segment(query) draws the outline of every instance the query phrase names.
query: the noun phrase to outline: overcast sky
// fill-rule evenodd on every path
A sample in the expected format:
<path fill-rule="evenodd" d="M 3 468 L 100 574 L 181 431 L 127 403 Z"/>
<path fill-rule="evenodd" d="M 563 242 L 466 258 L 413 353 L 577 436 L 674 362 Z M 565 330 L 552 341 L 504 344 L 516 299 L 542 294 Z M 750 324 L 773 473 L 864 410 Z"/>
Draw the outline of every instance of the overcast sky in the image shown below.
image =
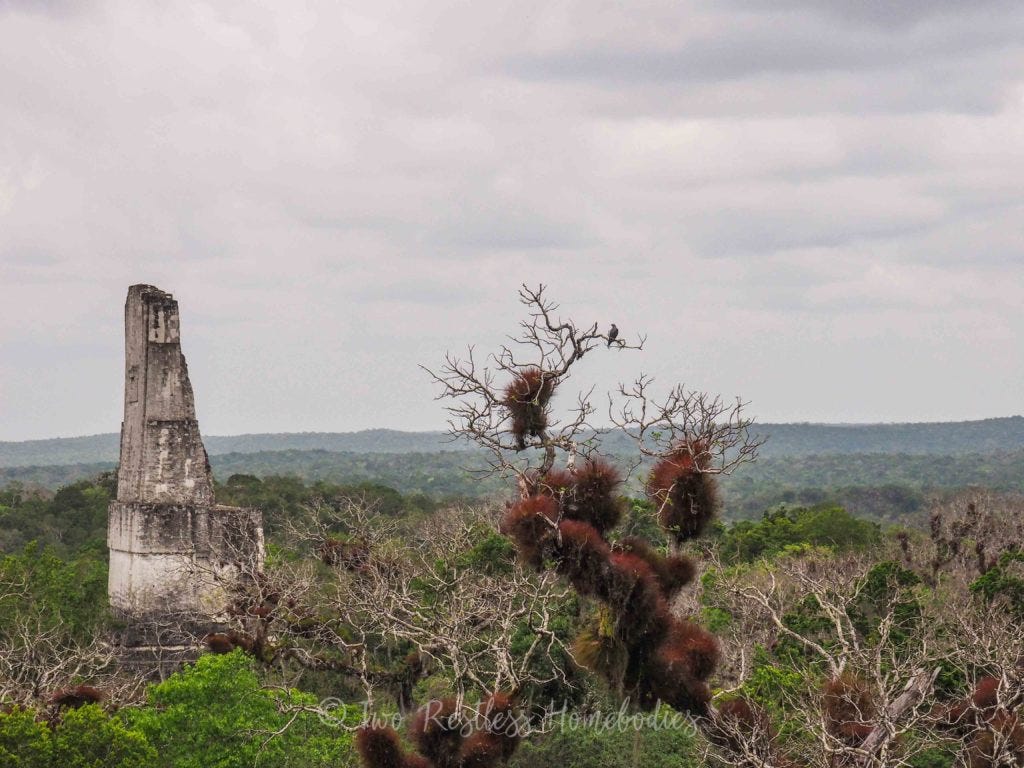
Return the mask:
<path fill-rule="evenodd" d="M 13 440 L 117 431 L 122 414 L 123 302 L 129 283 L 152 282 L 181 301 L 184 340 L 204 432 L 337 431 L 376 427 L 440 429 L 444 417 L 419 363 L 436 364 L 448 348 L 491 347 L 517 323 L 516 285 L 544 282 L 569 316 L 649 334 L 646 352 L 590 356 L 575 380 L 606 385 L 644 369 L 660 381 L 743 396 L 761 421 L 911 421 L 979 418 L 1024 412 L 1024 4 L 1016 0 L 735 0 L 731 2 L 374 2 L 271 3 L 0 1 L 0 439 Z"/>

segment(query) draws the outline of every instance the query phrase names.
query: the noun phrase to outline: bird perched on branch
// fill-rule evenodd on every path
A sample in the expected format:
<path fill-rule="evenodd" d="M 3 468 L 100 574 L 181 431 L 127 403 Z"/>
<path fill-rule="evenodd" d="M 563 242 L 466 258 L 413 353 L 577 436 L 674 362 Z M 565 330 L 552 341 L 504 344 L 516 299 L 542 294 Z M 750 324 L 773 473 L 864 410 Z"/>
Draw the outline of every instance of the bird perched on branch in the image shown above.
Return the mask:
<path fill-rule="evenodd" d="M 619 333 L 619 330 L 613 322 L 607 336 L 608 341 L 607 345 L 610 349 L 611 344 L 616 341 Z"/>

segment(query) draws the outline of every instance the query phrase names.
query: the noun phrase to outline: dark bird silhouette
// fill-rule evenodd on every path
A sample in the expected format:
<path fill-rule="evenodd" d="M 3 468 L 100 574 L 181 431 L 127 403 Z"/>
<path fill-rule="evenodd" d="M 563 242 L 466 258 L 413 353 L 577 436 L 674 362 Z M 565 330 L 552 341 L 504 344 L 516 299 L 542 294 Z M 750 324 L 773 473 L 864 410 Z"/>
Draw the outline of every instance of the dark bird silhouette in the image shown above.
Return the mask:
<path fill-rule="evenodd" d="M 610 349 L 611 344 L 616 341 L 619 333 L 619 330 L 613 322 L 607 336 L 608 341 L 607 345 Z"/>

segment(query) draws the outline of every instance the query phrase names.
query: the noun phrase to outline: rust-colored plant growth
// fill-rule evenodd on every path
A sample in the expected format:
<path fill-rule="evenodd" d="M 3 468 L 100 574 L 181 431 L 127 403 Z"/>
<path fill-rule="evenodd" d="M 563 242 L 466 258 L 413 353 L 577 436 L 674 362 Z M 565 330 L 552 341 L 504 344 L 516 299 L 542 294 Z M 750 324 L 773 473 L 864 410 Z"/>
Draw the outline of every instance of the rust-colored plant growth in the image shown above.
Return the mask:
<path fill-rule="evenodd" d="M 102 691 L 94 687 L 86 685 L 79 685 L 73 687 L 61 689 L 53 693 L 49 699 L 49 704 L 58 708 L 75 708 L 89 704 L 101 703 L 105 697 Z"/>
<path fill-rule="evenodd" d="M 434 700 L 418 710 L 409 725 L 408 736 L 417 751 L 409 752 L 403 748 L 398 733 L 390 727 L 365 727 L 356 734 L 356 747 L 365 765 L 371 768 L 488 768 L 508 759 L 518 745 L 519 737 L 511 696 L 496 692 L 483 700 L 471 717 L 467 718 L 454 699 Z"/>
<path fill-rule="evenodd" d="M 935 717 L 941 728 L 957 735 L 966 741 L 965 758 L 969 768 L 996 768 L 1000 765 L 1009 765 L 999 760 L 1014 759 L 1018 765 L 1024 763 L 1024 724 L 1017 713 L 1011 710 L 1013 694 L 999 678 L 988 676 L 979 679 L 971 694 L 955 704 L 936 710 Z"/>
<path fill-rule="evenodd" d="M 505 388 L 503 402 L 511 419 L 511 430 L 516 439 L 519 450 L 525 449 L 527 437 L 540 437 L 548 425 L 547 407 L 555 388 L 555 377 L 538 367 L 527 367 L 518 372 Z"/>
<path fill-rule="evenodd" d="M 612 616 L 609 638 L 621 652 L 621 660 L 613 654 L 593 653 L 594 671 L 642 707 L 653 707 L 659 700 L 681 710 L 705 715 L 711 695 L 707 682 L 720 656 L 717 640 L 700 626 L 673 616 L 667 602 L 696 574 L 692 561 L 680 555 L 665 557 L 642 539 L 628 538 L 614 548 L 605 537 L 621 517 L 620 476 L 607 462 L 594 458 L 572 472 L 555 471 L 553 483 L 536 482 L 532 492 L 508 508 L 501 529 L 513 538 L 524 560 L 539 567 L 549 562 L 582 595 L 597 599 Z M 672 533 L 677 540 L 686 540 L 698 532 L 693 527 Z"/>
<path fill-rule="evenodd" d="M 827 729 L 832 735 L 848 744 L 855 746 L 860 744 L 873 730 L 877 712 L 868 686 L 851 674 L 845 673 L 826 682 L 823 693 L 822 705 Z"/>
<path fill-rule="evenodd" d="M 703 534 L 718 508 L 718 493 L 715 477 L 707 472 L 710 454 L 707 446 L 701 442 L 679 446 L 653 466 L 648 483 L 648 493 L 658 510 L 659 521 L 663 528 L 679 543 Z"/>

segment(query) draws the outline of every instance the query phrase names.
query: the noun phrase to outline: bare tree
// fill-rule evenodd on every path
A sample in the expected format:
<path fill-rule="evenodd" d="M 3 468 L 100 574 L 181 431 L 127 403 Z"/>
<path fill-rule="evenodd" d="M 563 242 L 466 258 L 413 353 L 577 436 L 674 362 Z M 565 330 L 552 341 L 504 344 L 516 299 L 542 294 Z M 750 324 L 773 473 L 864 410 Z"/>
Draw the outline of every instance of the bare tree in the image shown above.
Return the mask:
<path fill-rule="evenodd" d="M 360 499 L 343 499 L 333 506 L 319 501 L 283 528 L 282 537 L 288 550 L 298 554 L 234 580 L 232 630 L 206 637 L 207 644 L 219 650 L 241 647 L 281 671 L 330 670 L 347 676 L 362 688 L 371 702 L 385 694 L 396 699 L 402 708 L 411 708 L 411 686 L 426 672 L 438 672 L 448 679 L 459 705 L 469 692 L 517 691 L 532 683 L 540 684 L 562 675 L 558 658 L 565 650 L 553 627 L 553 607 L 565 593 L 553 577 L 528 573 L 520 564 L 508 561 L 498 574 L 466 565 L 464 558 L 478 540 L 496 532 L 494 514 L 486 510 L 444 509 L 410 531 L 399 531 L 395 523 L 375 513 L 374 506 Z M 527 649 L 512 653 L 513 637 L 529 637 Z M 402 648 L 398 669 L 388 667 L 387 659 Z"/>
<path fill-rule="evenodd" d="M 567 592 L 551 574 L 532 574 L 515 562 L 495 574 L 468 567 L 457 562 L 481 535 L 481 515 L 470 510 L 449 510 L 432 518 L 418 531 L 414 546 L 393 545 L 387 557 L 369 557 L 364 568 L 342 575 L 333 583 L 329 602 L 337 612 L 348 611 L 362 632 L 415 647 L 423 662 L 443 671 L 451 681 L 459 705 L 470 691 L 521 691 L 527 683 L 541 684 L 558 678 L 567 683 L 558 661 L 566 650 L 553 629 L 553 607 Z M 513 639 L 525 630 L 530 638 L 526 647 L 513 651 Z M 492 519 L 486 521 L 486 530 L 496 532 Z M 535 663 L 543 656 L 551 663 L 540 666 Z"/>
<path fill-rule="evenodd" d="M 1024 734 L 1016 716 L 1022 700 L 1019 636 L 1023 628 L 1010 611 L 994 611 L 968 592 L 962 583 L 938 592 L 925 589 L 911 572 L 897 570 L 868 556 L 810 552 L 781 558 L 772 564 L 719 569 L 710 601 L 733 616 L 727 637 L 723 676 L 730 682 L 724 699 L 743 691 L 752 673 L 750 661 L 756 647 L 775 648 L 787 642 L 802 658 L 804 684 L 796 691 L 778 691 L 787 721 L 806 737 L 782 741 L 766 725 L 755 739 L 749 729 L 751 719 L 719 718 L 733 738 L 710 739 L 710 755 L 733 765 L 867 766 L 893 768 L 911 765 L 918 746 L 945 745 L 970 766 L 1017 765 L 1024 757 Z M 955 667 L 964 686 L 959 700 L 936 690 L 935 681 L 941 669 L 949 675 Z M 809 613 L 814 621 L 794 622 L 793 617 Z"/>
<path fill-rule="evenodd" d="M 554 468 L 559 454 L 570 469 L 597 451 L 603 428 L 590 423 L 596 411 L 593 388 L 577 392 L 571 405 L 564 406 L 558 419 L 551 400 L 588 352 L 611 348 L 606 334 L 599 331 L 597 322 L 584 328 L 556 314 L 559 306 L 546 298 L 544 285 L 533 288 L 523 285 L 518 294 L 527 311 L 528 318 L 520 323 L 520 333 L 480 362 L 471 346 L 464 358 L 449 354 L 438 372 L 426 369 L 441 388 L 439 398 L 448 401 L 449 429 L 452 438 L 471 442 L 487 450 L 490 470 L 515 479 L 523 497 L 530 495 L 532 486 Z M 607 397 L 610 424 L 636 441 L 641 457 L 662 458 L 685 447 L 697 454 L 703 473 L 724 474 L 755 458 L 763 440 L 751 433 L 752 420 L 745 416 L 743 401 L 730 402 L 676 384 L 660 399 L 654 392 L 653 379 L 642 374 L 630 385 L 622 385 Z M 641 335 L 634 343 L 616 339 L 615 350 L 642 350 L 647 337 Z"/>
<path fill-rule="evenodd" d="M 982 575 L 993 567 L 1004 552 L 1024 550 L 1024 496 L 977 489 L 973 489 L 933 502 L 929 515 L 929 537 L 915 545 L 903 544 L 905 557 L 921 570 L 932 585 L 942 578 L 966 579 L 970 580 Z"/>
<path fill-rule="evenodd" d="M 682 448 L 700 464 L 703 472 L 711 474 L 729 474 L 743 464 L 754 461 L 766 438 L 752 433 L 753 420 L 745 415 L 744 410 L 747 404 L 738 398 L 730 401 L 705 392 L 687 390 L 681 383 L 674 386 L 661 398 L 652 393 L 653 378 L 641 375 L 628 385 L 620 384 L 617 391 L 621 402 L 609 395 L 609 418 L 613 424 L 635 440 L 639 454 L 646 457 L 661 458 Z"/>
<path fill-rule="evenodd" d="M 0 704 L 59 707 L 69 703 L 79 704 L 89 701 L 105 701 L 116 704 L 137 699 L 143 684 L 136 676 L 125 674 L 119 669 L 114 649 L 101 637 L 83 638 L 64 622 L 60 617 L 31 604 L 25 604 L 24 596 L 29 593 L 28 584 L 21 580 L 13 579 L 0 583 L 0 604 L 18 605 L 12 612 L 13 619 L 0 629 Z"/>
<path fill-rule="evenodd" d="M 109 695 L 110 683 L 114 678 L 114 658 L 107 644 L 96 641 L 83 644 L 73 639 L 63 626 L 30 615 L 18 617 L 13 626 L 8 626 L 0 638 L 0 702 L 28 706 L 46 702 L 58 692 L 76 687 L 86 681 L 103 688 Z"/>
<path fill-rule="evenodd" d="M 596 410 L 591 401 L 592 391 L 578 392 L 574 403 L 563 410 L 563 419 L 553 417 L 550 401 L 556 388 L 570 377 L 573 368 L 591 351 L 611 348 L 607 334 L 599 331 L 597 322 L 583 328 L 557 315 L 558 305 L 546 298 L 544 285 L 533 288 L 523 285 L 519 292 L 520 301 L 527 309 L 528 318 L 520 323 L 520 333 L 480 361 L 471 346 L 463 358 L 449 353 L 439 371 L 425 369 L 441 387 L 439 398 L 449 401 L 449 431 L 454 439 L 467 440 L 488 451 L 489 471 L 516 478 L 521 489 L 528 487 L 531 476 L 546 474 L 554 465 L 557 453 L 563 452 L 572 464 L 578 456 L 587 456 L 595 450 L 599 432 L 589 421 Z M 616 339 L 616 350 L 644 348 L 644 336 L 632 343 Z M 531 458 L 539 452 L 539 461 Z"/>

